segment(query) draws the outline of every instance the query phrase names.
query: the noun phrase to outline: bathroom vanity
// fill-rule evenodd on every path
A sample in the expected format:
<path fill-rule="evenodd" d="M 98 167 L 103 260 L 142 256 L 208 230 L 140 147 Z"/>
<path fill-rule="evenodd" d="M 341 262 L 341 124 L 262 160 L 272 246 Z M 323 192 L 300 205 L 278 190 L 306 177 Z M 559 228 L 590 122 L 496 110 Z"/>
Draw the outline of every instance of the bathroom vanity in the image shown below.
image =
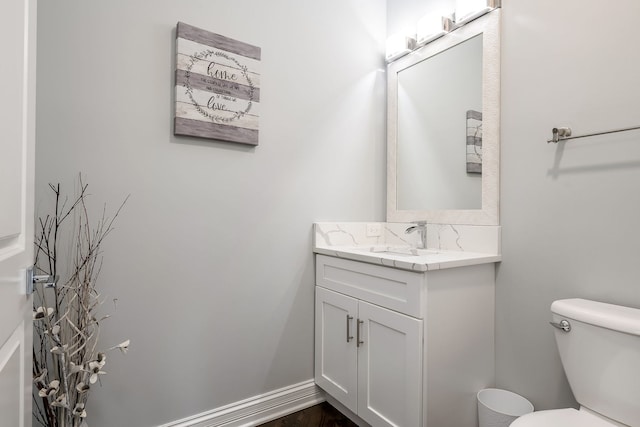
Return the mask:
<path fill-rule="evenodd" d="M 315 380 L 318 386 L 360 418 L 373 426 L 473 427 L 477 425 L 475 394 L 480 389 L 494 385 L 494 263 L 500 260 L 499 252 L 489 253 L 442 249 L 446 242 L 438 239 L 441 247 L 415 251 L 413 242 L 398 232 L 411 224 L 384 224 L 385 234 L 374 241 L 357 237 L 357 229 L 365 224 L 352 223 L 338 225 L 316 224 L 316 267 L 315 350 Z M 331 245 L 327 241 L 344 243 L 348 240 L 359 240 L 361 244 Z M 461 245 L 459 233 L 456 244 Z"/>
<path fill-rule="evenodd" d="M 500 171 L 500 9 L 465 24 L 387 66 L 387 223 L 318 223 L 313 227 L 316 276 L 315 331 L 315 382 L 338 404 L 372 426 L 425 427 L 477 427 L 476 392 L 494 385 L 494 301 L 495 263 L 500 261 L 499 181 Z M 414 221 L 426 221 L 426 249 L 421 249 L 415 232 Z"/>

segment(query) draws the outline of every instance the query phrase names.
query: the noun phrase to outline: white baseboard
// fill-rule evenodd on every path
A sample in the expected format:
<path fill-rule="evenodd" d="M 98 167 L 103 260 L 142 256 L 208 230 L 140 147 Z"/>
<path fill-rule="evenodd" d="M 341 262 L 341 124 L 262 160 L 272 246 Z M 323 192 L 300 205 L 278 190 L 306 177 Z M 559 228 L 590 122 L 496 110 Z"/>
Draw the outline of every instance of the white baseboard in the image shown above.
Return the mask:
<path fill-rule="evenodd" d="M 236 427 L 255 426 L 309 407 L 322 402 L 326 400 L 324 392 L 316 386 L 312 379 L 301 383 L 296 384 L 208 411 L 163 425 L 158 427 Z"/>

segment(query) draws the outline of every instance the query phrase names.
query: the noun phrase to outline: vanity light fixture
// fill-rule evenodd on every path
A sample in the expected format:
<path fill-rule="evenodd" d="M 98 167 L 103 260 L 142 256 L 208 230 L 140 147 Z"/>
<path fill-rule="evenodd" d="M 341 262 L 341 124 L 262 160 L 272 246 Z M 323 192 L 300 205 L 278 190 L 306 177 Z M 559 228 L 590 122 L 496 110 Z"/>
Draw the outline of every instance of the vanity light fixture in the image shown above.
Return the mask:
<path fill-rule="evenodd" d="M 440 14 L 429 14 L 424 16 L 417 22 L 416 29 L 416 47 L 420 47 L 442 36 L 447 32 L 445 29 L 446 18 Z"/>
<path fill-rule="evenodd" d="M 456 27 L 485 14 L 496 8 L 501 7 L 501 0 L 456 0 L 455 5 L 455 23 Z"/>
<path fill-rule="evenodd" d="M 436 39 L 497 8 L 501 8 L 501 0 L 455 0 L 455 12 L 439 16 L 435 14 L 424 15 L 417 23 L 416 28 L 416 38 L 399 34 L 392 35 L 387 38 L 385 59 L 388 64 Z"/>
<path fill-rule="evenodd" d="M 397 34 L 391 36 L 387 39 L 386 46 L 386 61 L 391 62 L 411 52 L 415 47 L 415 39 L 411 37 Z"/>

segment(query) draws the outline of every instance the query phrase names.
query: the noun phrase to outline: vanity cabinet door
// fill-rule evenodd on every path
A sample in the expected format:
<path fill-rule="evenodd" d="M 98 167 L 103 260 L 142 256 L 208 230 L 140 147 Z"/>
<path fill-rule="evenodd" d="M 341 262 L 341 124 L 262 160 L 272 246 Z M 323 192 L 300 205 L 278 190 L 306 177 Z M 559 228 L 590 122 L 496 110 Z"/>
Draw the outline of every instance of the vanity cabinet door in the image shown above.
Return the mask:
<path fill-rule="evenodd" d="M 353 412 L 357 412 L 357 357 L 356 336 L 358 300 L 320 287 L 316 287 L 315 328 L 315 383 Z"/>
<path fill-rule="evenodd" d="M 414 427 L 422 424 L 422 387 L 423 321 L 374 305 L 360 301 L 358 307 L 358 319 L 362 322 L 360 326 L 360 342 L 358 350 L 358 415 L 373 426 L 385 426 Z"/>

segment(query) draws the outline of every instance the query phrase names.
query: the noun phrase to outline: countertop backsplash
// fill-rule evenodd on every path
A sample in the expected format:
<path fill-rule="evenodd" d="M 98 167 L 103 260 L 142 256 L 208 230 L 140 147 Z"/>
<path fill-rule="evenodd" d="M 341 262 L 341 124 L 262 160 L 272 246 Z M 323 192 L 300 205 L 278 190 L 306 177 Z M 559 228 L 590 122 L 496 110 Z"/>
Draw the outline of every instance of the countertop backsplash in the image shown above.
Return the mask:
<path fill-rule="evenodd" d="M 394 246 L 407 246 L 416 247 L 419 240 L 418 233 L 405 234 L 405 230 L 413 224 L 409 223 L 352 222 L 320 222 L 314 224 L 314 248 L 322 248 L 327 249 L 335 247 L 346 246 L 385 245 Z M 495 226 L 455 225 L 445 224 L 427 224 L 427 248 L 441 250 L 484 253 L 501 255 L 500 240 L 501 226 Z M 371 235 L 370 228 L 380 228 L 380 235 Z"/>

